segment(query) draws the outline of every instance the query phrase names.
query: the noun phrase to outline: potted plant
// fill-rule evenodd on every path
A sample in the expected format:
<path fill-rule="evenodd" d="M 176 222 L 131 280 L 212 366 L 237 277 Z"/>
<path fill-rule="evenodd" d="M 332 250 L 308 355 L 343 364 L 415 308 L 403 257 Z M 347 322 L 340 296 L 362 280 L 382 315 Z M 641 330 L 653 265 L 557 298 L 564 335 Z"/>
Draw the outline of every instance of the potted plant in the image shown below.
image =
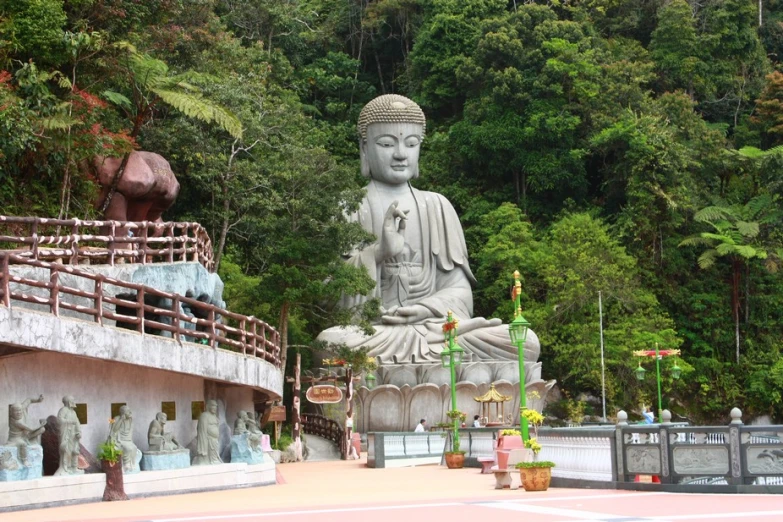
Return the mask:
<path fill-rule="evenodd" d="M 502 429 L 499 434 L 497 445 L 497 449 L 517 449 L 523 447 L 522 437 L 520 431 L 515 429 Z"/>
<path fill-rule="evenodd" d="M 530 462 L 522 462 L 515 465 L 520 471 L 520 477 L 521 483 L 525 491 L 544 491 L 548 489 L 551 481 L 551 468 L 555 466 L 555 463 L 550 461 L 534 461 Z"/>
<path fill-rule="evenodd" d="M 537 441 L 538 431 L 538 427 L 543 423 L 544 419 L 543 415 L 537 411 L 532 409 L 522 408 L 521 414 L 533 428 L 535 436 L 525 441 L 525 447 L 533 452 L 533 461 L 519 463 L 515 466 L 520 470 L 520 477 L 523 488 L 527 491 L 545 491 L 549 486 L 551 479 L 551 468 L 555 466 L 555 463 L 550 461 L 537 461 L 538 455 L 542 448 L 541 444 Z"/>
<path fill-rule="evenodd" d="M 129 500 L 124 491 L 124 484 L 121 457 L 123 452 L 110 440 L 108 440 L 99 446 L 99 451 L 96 457 L 100 460 L 102 470 L 106 475 L 106 484 L 103 497 L 103 501 Z"/>
<path fill-rule="evenodd" d="M 445 453 L 445 458 L 446 464 L 449 469 L 460 469 L 464 467 L 465 452 L 460 450 L 460 443 L 456 423 L 451 426 L 452 436 L 452 450 Z M 458 410 L 452 410 L 447 412 L 447 417 L 453 422 L 458 420 L 461 422 L 466 419 L 466 414 Z"/>

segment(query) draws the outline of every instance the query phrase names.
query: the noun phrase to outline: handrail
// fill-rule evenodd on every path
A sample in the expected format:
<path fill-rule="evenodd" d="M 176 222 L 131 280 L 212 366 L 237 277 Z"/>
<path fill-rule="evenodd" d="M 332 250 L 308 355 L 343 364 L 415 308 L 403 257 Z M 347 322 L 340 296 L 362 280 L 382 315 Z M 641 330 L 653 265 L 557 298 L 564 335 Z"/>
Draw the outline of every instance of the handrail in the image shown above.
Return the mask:
<path fill-rule="evenodd" d="M 199 262 L 212 273 L 215 268 L 211 240 L 206 230 L 197 222 L 170 222 L 58 219 L 32 217 L 0 216 L 0 250 L 10 251 L 23 258 L 42 261 L 58 260 L 64 264 L 77 265 L 83 261 L 99 260 L 104 264 L 114 265 L 120 262 L 138 263 L 171 262 Z"/>
<path fill-rule="evenodd" d="M 88 316 L 96 323 L 103 325 L 105 320 L 110 320 L 141 333 L 157 330 L 169 332 L 177 342 L 195 340 L 216 349 L 221 346 L 246 355 L 263 359 L 280 369 L 280 334 L 275 328 L 255 317 L 238 314 L 199 300 L 147 286 L 88 272 L 72 266 L 28 259 L 18 255 L 0 251 L 0 306 L 12 307 L 12 301 L 47 306 L 50 313 L 59 318 L 61 309 Z M 26 278 L 10 274 L 10 264 L 18 264 L 49 270 L 49 278 L 42 280 Z M 95 287 L 92 292 L 67 286 L 61 280 L 61 275 L 92 281 Z M 35 295 L 12 289 L 12 284 L 45 290 Z M 117 292 L 107 293 L 106 286 L 113 286 L 128 290 L 125 294 L 136 295 L 130 299 Z M 91 305 L 80 304 L 66 296 L 75 296 L 87 300 Z M 148 297 L 155 297 L 161 306 L 146 303 Z"/>
<path fill-rule="evenodd" d="M 304 413 L 302 416 L 302 426 L 304 433 L 316 435 L 322 437 L 335 443 L 341 451 L 341 457 L 344 461 L 346 457 L 345 452 L 345 434 L 343 429 L 339 423 L 322 415 L 309 413 Z"/>

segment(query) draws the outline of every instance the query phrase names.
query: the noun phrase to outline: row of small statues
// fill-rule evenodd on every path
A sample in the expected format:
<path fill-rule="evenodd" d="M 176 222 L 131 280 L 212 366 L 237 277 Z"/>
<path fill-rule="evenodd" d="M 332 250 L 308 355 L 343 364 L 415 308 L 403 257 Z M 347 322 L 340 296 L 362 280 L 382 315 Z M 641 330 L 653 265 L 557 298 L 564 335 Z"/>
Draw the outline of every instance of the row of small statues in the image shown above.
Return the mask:
<path fill-rule="evenodd" d="M 54 476 L 84 473 L 78 466 L 80 452 L 81 424 L 75 411 L 76 405 L 74 398 L 69 395 L 62 398 L 63 406 L 58 412 L 57 417 L 59 433 L 59 466 Z M 40 439 L 46 428 L 44 419 L 38 426 L 29 425 L 27 418 L 29 404 L 42 402 L 45 397 L 41 396 L 10 405 L 8 446 L 16 446 L 18 450 L 18 459 L 23 466 L 30 467 L 28 459 L 28 446 L 40 444 Z M 203 413 L 198 417 L 196 453 L 192 465 L 222 464 L 219 446 L 219 420 L 217 414 L 217 401 L 209 400 Z M 136 471 L 140 459 L 138 447 L 132 441 L 133 427 L 132 411 L 126 404 L 119 409 L 119 415 L 112 419 L 110 431 L 107 441 L 122 452 L 122 467 L 125 472 Z M 159 411 L 148 427 L 149 452 L 166 453 L 182 450 L 183 446 L 170 433 L 166 433 L 167 414 Z M 234 435 L 245 435 L 251 450 L 259 451 L 263 435 L 254 412 L 239 411 L 234 426 Z M 10 453 L 0 455 L 0 463 L 6 463 L 7 469 L 14 469 Z"/>

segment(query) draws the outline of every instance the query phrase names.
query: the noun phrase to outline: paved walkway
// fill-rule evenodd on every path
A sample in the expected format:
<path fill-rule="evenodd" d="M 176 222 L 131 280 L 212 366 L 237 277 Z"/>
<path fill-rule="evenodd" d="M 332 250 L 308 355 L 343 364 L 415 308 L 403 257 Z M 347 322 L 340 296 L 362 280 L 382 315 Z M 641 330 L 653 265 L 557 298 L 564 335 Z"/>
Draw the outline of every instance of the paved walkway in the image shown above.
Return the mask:
<path fill-rule="evenodd" d="M 494 516 L 540 521 L 572 522 L 581 520 L 681 522 L 746 520 L 756 522 L 783 521 L 783 499 L 775 495 L 704 495 L 564 489 L 550 488 L 548 492 L 530 493 L 520 490 L 494 490 L 494 478 L 490 475 L 480 475 L 477 469 L 450 470 L 437 466 L 391 469 L 367 469 L 362 461 L 330 461 L 280 465 L 279 469 L 287 483 L 275 486 L 140 499 L 125 502 L 85 504 L 49 509 L 0 514 L 1 522 L 73 521 L 156 522 L 194 522 L 272 520 L 287 522 L 387 522 L 409 519 L 457 522 L 461 520 L 475 522 Z"/>

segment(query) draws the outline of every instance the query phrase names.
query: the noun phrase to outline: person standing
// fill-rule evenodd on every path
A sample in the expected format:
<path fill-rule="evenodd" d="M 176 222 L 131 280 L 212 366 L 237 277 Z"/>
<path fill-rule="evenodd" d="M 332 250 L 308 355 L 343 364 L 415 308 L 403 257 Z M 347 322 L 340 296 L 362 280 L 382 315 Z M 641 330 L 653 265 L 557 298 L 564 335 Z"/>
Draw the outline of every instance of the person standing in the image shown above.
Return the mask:
<path fill-rule="evenodd" d="M 418 424 L 413 432 L 420 433 L 426 432 L 426 421 L 425 419 L 421 419 L 419 424 Z"/>
<path fill-rule="evenodd" d="M 481 427 L 480 420 L 480 416 L 478 415 L 474 415 L 474 419 L 472 427 L 475 428 L 479 428 Z"/>

